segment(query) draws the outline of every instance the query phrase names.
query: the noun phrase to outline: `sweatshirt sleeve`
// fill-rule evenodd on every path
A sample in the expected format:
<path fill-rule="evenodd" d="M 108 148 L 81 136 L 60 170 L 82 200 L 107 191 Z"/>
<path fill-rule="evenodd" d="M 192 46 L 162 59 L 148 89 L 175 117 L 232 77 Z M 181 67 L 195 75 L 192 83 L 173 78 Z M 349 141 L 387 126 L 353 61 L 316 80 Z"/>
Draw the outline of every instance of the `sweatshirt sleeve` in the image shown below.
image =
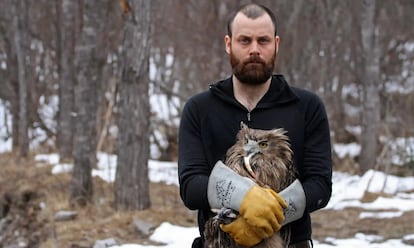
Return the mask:
<path fill-rule="evenodd" d="M 207 198 L 207 192 L 208 178 L 210 171 L 204 152 L 203 145 L 201 138 L 201 122 L 200 111 L 198 110 L 196 102 L 190 99 L 184 107 L 181 118 L 178 139 L 179 148 L 178 155 L 178 171 L 180 195 L 185 205 L 191 210 L 202 209 L 209 209 L 209 206 Z"/>
<path fill-rule="evenodd" d="M 315 95 L 310 100 L 306 113 L 305 120 L 305 132 L 304 149 L 302 182 L 306 197 L 308 211 L 311 212 L 326 206 L 331 196 L 332 188 L 332 158 L 331 151 L 330 130 L 327 116 L 325 108 L 320 98 Z"/>

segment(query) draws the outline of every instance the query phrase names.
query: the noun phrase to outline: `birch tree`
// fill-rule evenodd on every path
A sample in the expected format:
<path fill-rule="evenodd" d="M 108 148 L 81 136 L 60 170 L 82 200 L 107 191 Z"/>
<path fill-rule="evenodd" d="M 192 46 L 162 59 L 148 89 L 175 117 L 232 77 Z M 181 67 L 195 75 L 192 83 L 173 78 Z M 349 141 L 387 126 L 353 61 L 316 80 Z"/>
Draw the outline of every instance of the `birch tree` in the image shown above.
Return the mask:
<path fill-rule="evenodd" d="M 376 2 L 375 0 L 363 0 L 363 6 L 361 28 L 362 45 L 363 49 L 363 55 L 362 59 L 364 64 L 363 69 L 363 110 L 362 119 L 361 154 L 359 163 L 361 172 L 363 173 L 376 165 L 376 161 L 378 146 L 378 142 L 380 118 L 380 100 L 379 96 L 380 76 L 380 58 L 379 41 L 377 37 L 378 32 L 378 28 L 375 24 Z"/>
<path fill-rule="evenodd" d="M 15 10 L 11 11 L 6 11 L 6 6 L 16 6 L 17 3 L 1 2 L 0 10 L 2 18 L 0 23 L 1 51 L 7 57 L 2 61 L 8 66 L 1 75 L 0 88 L 1 86 L 0 94 L 0 98 L 9 103 L 11 115 L 11 123 L 10 137 L 12 140 L 12 151 L 18 151 L 19 147 L 18 143 L 19 135 L 18 126 L 19 128 L 19 110 L 18 89 L 17 62 L 14 39 L 14 18 L 18 18 L 14 14 Z"/>

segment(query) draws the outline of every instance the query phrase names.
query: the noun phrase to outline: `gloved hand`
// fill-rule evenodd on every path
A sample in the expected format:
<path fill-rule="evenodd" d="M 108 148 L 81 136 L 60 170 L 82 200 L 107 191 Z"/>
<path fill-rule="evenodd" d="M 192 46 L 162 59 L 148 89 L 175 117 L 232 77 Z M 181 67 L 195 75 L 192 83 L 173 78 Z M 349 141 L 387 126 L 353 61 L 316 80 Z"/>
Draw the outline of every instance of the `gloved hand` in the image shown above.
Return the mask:
<path fill-rule="evenodd" d="M 272 236 L 274 232 L 278 231 L 281 227 L 285 219 L 283 210 L 288 206 L 285 200 L 278 194 L 270 188 L 264 188 L 256 185 L 251 188 L 246 194 L 240 206 L 240 215 L 245 219 L 247 223 L 256 228 L 255 231 L 260 237 L 265 238 Z"/>
<path fill-rule="evenodd" d="M 242 216 L 238 216 L 234 221 L 228 224 L 224 224 L 220 225 L 220 227 L 224 232 L 229 233 L 230 236 L 234 239 L 236 243 L 243 246 L 250 247 L 260 243 L 263 238 L 259 236 L 255 232 L 253 227 L 248 224 Z"/>
<path fill-rule="evenodd" d="M 217 162 L 210 175 L 208 186 L 208 200 L 211 207 L 216 208 L 226 207 L 239 211 L 240 215 L 254 230 L 254 231 L 261 239 L 269 237 L 275 232 L 279 230 L 284 220 L 283 209 L 287 207 L 287 203 L 277 193 L 270 189 L 260 187 L 247 177 L 242 177 L 219 161 Z"/>

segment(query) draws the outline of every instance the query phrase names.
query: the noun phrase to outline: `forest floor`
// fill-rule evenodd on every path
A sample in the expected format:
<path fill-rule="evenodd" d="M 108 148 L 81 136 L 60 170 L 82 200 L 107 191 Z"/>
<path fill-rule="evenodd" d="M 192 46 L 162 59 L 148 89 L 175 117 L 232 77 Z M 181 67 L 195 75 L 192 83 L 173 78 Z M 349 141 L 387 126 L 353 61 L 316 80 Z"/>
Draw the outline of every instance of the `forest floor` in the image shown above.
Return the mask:
<path fill-rule="evenodd" d="M 92 247 L 96 240 L 113 238 L 120 243 L 133 243 L 152 244 L 147 235 L 139 234 L 133 224 L 136 219 L 142 220 L 156 227 L 163 222 L 167 221 L 173 224 L 184 226 L 196 226 L 196 213 L 185 208 L 182 203 L 176 186 L 159 183 L 151 183 L 150 188 L 152 206 L 149 210 L 140 211 L 118 212 L 113 209 L 113 185 L 104 181 L 97 177 L 93 178 L 94 197 L 93 203 L 83 208 L 71 207 L 68 200 L 69 194 L 70 174 L 66 173 L 55 175 L 51 174 L 51 167 L 46 165 L 38 166 L 34 160 L 17 161 L 15 157 L 9 154 L 0 154 L 0 247 L 35 247 L 50 248 L 60 247 L 83 248 Z M 358 216 L 362 209 L 356 208 L 348 208 L 340 211 L 321 210 L 312 214 L 314 239 L 321 241 L 328 237 L 343 238 L 349 238 L 360 232 L 367 234 L 382 235 L 385 239 L 400 238 L 405 235 L 414 233 L 414 211 L 404 213 L 402 217 L 387 219 L 359 219 Z M 62 210 L 76 210 L 78 214 L 75 219 L 66 221 L 54 221 L 55 213 Z M 377 195 L 367 194 L 365 198 L 367 202 L 375 199 Z"/>

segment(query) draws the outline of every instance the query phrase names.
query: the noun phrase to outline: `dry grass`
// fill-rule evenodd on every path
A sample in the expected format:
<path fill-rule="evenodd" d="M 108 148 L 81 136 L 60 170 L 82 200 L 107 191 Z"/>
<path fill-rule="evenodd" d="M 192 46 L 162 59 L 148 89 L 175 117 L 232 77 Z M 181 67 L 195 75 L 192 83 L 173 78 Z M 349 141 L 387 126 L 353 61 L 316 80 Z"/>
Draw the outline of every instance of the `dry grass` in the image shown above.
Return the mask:
<path fill-rule="evenodd" d="M 95 240 L 112 237 L 123 243 L 150 243 L 147 237 L 140 235 L 135 229 L 132 221 L 139 219 L 151 223 L 155 227 L 165 221 L 184 226 L 194 226 L 196 218 L 194 212 L 188 210 L 183 206 L 176 186 L 161 184 L 151 183 L 150 188 L 152 207 L 146 210 L 140 211 L 118 212 L 113 209 L 113 184 L 104 181 L 97 177 L 93 179 L 94 194 L 93 203 L 83 208 L 72 208 L 69 203 L 69 190 L 71 175 L 66 173 L 55 175 L 51 175 L 51 165 L 39 165 L 32 159 L 17 161 L 12 154 L 3 154 L 0 158 L 0 167 L 3 171 L 0 175 L 0 198 L 6 193 L 12 195 L 14 199 L 19 199 L 26 192 L 31 191 L 34 196 L 32 202 L 35 206 L 44 205 L 43 209 L 38 211 L 36 222 L 42 223 L 41 228 L 44 230 L 40 236 L 40 247 L 50 248 L 61 247 L 92 247 Z M 78 212 L 76 219 L 69 221 L 54 222 L 54 214 L 61 210 L 74 210 Z"/>

